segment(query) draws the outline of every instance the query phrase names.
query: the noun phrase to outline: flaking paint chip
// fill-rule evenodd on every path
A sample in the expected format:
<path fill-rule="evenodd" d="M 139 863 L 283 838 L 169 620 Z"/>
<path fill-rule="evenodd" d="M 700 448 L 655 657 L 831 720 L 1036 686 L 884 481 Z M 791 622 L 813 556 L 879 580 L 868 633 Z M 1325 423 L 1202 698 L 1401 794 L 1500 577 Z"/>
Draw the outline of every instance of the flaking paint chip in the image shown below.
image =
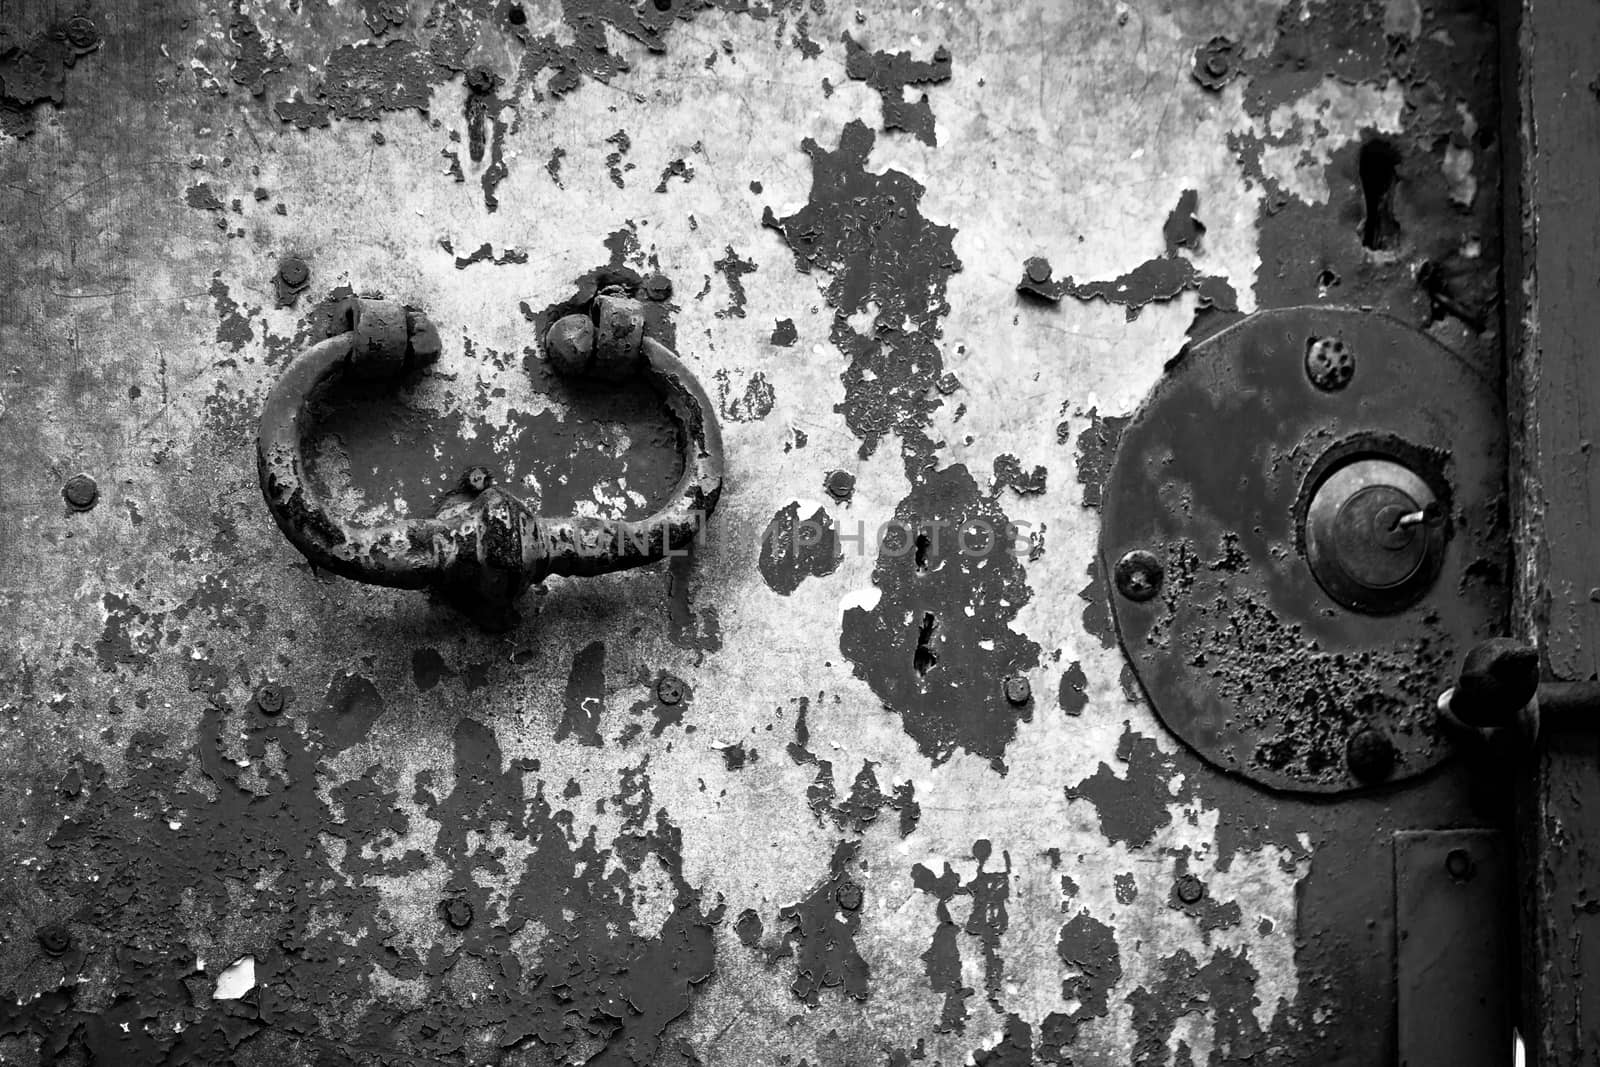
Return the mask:
<path fill-rule="evenodd" d="M 243 956 L 227 967 L 218 977 L 216 988 L 213 995 L 214 1000 L 235 1000 L 240 998 L 255 986 L 255 959 L 251 956 Z"/>

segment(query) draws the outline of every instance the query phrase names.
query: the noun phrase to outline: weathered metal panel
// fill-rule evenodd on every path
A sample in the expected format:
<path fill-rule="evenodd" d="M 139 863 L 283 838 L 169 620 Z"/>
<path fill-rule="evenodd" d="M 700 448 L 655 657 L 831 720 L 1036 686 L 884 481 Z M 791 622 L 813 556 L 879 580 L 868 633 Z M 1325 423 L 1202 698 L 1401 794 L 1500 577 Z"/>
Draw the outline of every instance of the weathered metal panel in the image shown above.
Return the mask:
<path fill-rule="evenodd" d="M 1488 369 L 1497 365 L 1493 24 L 1474 5 L 1214 3 L 751 5 L 739 1 L 198 2 L 96 4 L 88 31 L 56 3 L 6 3 L 0 153 L 0 630 L 0 806 L 4 819 L 0 1058 L 21 1063 L 1127 1063 L 1376 1064 L 1395 1056 L 1392 879 L 1380 856 L 1397 828 L 1479 824 L 1455 768 L 1404 789 L 1323 805 L 1271 795 L 1210 771 L 1164 731 L 1127 678 L 1094 569 L 1099 482 L 1121 423 L 1186 340 L 1255 307 L 1331 301 L 1390 310 Z M 637 393 L 563 390 L 539 359 L 542 327 L 605 268 L 666 276 L 673 345 L 718 402 L 729 468 L 719 516 L 693 560 L 654 571 L 548 584 L 510 635 L 486 636 L 422 594 L 361 586 L 313 573 L 273 527 L 255 482 L 254 423 L 272 381 L 314 335 L 317 301 L 346 286 L 423 307 L 446 339 L 439 366 L 398 405 L 354 394 L 328 418 L 324 473 L 354 509 L 417 511 L 476 461 L 539 495 L 550 513 L 642 514 L 675 474 L 666 425 Z M 1019 554 L 876 543 L 894 519 L 1022 526 Z M 796 555 L 762 547 L 769 527 L 812 517 L 835 532 Z M 65 504 L 62 484 L 81 470 L 98 482 L 91 510 Z M 278 272 L 291 255 L 310 267 L 304 292 Z M 283 697 L 275 715 L 255 695 L 270 680 Z"/>
<path fill-rule="evenodd" d="M 1463 1067 L 1503 1067 L 1512 1057 L 1512 927 L 1507 921 L 1512 909 L 1511 850 L 1501 831 L 1467 830 L 1402 832 L 1394 839 L 1400 1067 L 1456 1065 Z"/>
<path fill-rule="evenodd" d="M 1514 632 L 1538 648 L 1545 674 L 1558 681 L 1581 682 L 1596 678 L 1600 663 L 1600 574 L 1596 567 L 1593 514 L 1600 499 L 1600 471 L 1589 455 L 1595 429 L 1596 394 L 1590 366 L 1596 310 L 1593 298 L 1600 220 L 1588 191 L 1600 142 L 1600 112 L 1589 67 L 1600 40 L 1600 13 L 1584 3 L 1514 1 L 1500 5 L 1509 31 L 1503 41 L 1508 159 L 1507 231 L 1505 287 L 1509 361 L 1508 403 L 1513 425 L 1513 523 L 1516 547 Z M 1523 958 L 1523 1016 L 1531 1063 L 1547 1067 L 1590 1062 L 1600 1046 L 1600 998 L 1585 989 L 1585 976 L 1600 973 L 1600 907 L 1593 879 L 1600 841 L 1593 813 L 1600 808 L 1600 785 L 1594 774 L 1600 743 L 1593 732 L 1552 717 L 1536 758 L 1519 778 L 1518 832 Z"/>

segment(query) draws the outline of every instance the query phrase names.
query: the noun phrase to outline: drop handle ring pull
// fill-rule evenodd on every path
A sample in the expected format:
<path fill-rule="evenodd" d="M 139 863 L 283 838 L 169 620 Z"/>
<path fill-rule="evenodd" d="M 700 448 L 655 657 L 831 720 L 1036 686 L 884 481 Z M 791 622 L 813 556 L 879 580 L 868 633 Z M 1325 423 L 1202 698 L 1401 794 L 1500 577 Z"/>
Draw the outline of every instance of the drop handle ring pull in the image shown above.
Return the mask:
<path fill-rule="evenodd" d="M 292 361 L 270 391 L 262 413 L 258 441 L 258 475 L 267 506 L 284 535 L 314 566 L 366 584 L 435 591 L 488 631 L 507 630 L 520 620 L 514 602 L 528 587 L 552 575 L 591 576 L 646 565 L 688 548 L 719 500 L 723 482 L 722 445 L 713 407 L 701 387 L 672 350 L 644 334 L 643 306 L 618 288 L 597 295 L 587 313 L 558 319 L 545 338 L 545 358 L 559 375 L 620 381 L 640 377 L 659 393 L 675 425 L 684 468 L 669 500 L 650 517 L 631 521 L 576 516 L 551 518 L 538 514 L 536 505 L 495 484 L 486 468 L 472 467 L 427 518 L 363 524 L 337 513 L 325 488 L 309 475 L 307 448 L 313 403 L 325 387 L 344 375 L 391 388 L 436 361 L 442 348 L 437 330 L 423 313 L 391 301 L 350 299 L 341 308 L 346 329 L 309 348 Z"/>

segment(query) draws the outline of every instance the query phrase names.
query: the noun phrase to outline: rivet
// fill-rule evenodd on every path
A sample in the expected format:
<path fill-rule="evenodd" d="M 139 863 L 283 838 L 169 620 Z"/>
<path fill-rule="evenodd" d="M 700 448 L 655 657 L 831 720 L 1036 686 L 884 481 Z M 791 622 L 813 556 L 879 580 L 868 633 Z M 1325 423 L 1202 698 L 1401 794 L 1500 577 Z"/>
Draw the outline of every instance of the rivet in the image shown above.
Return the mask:
<path fill-rule="evenodd" d="M 666 301 L 671 297 L 673 289 L 670 280 L 662 274 L 652 273 L 644 278 L 641 285 L 642 291 L 647 298 L 657 302 Z"/>
<path fill-rule="evenodd" d="M 1176 892 L 1180 901 L 1186 905 L 1192 905 L 1197 903 L 1204 897 L 1206 890 L 1204 883 L 1196 876 L 1192 874 L 1185 874 L 1176 881 Z"/>
<path fill-rule="evenodd" d="M 836 470 L 829 473 L 825 480 L 825 490 L 836 500 L 842 502 L 849 500 L 853 494 L 855 486 L 855 477 L 847 471 L 841 470 Z"/>
<path fill-rule="evenodd" d="M 470 901 L 460 896 L 451 898 L 443 902 L 443 912 L 447 923 L 453 928 L 459 930 L 467 928 L 472 922 L 474 915 L 474 911 Z"/>
<path fill-rule="evenodd" d="M 1025 270 L 1030 281 L 1037 283 L 1045 283 L 1051 279 L 1052 268 L 1048 260 L 1041 257 L 1032 257 L 1025 261 Z"/>
<path fill-rule="evenodd" d="M 483 493 L 493 482 L 493 476 L 487 468 L 482 466 L 473 466 L 466 471 L 461 480 L 461 484 L 464 489 L 473 493 Z"/>
<path fill-rule="evenodd" d="M 1454 848 L 1447 853 L 1446 862 L 1446 868 L 1452 879 L 1458 882 L 1467 882 L 1475 875 L 1475 864 L 1471 854 L 1464 848 Z"/>
<path fill-rule="evenodd" d="M 88 511 L 94 507 L 98 499 L 98 487 L 96 481 L 87 474 L 81 473 L 70 478 L 63 486 L 62 495 L 68 506 L 77 511 Z"/>
<path fill-rule="evenodd" d="M 306 284 L 309 278 L 309 269 L 304 260 L 298 257 L 292 256 L 283 259 L 279 265 L 278 275 L 283 284 L 292 289 L 296 289 Z"/>
<path fill-rule="evenodd" d="M 284 695 L 280 686 L 269 682 L 261 686 L 254 695 L 254 701 L 263 713 L 270 715 L 275 715 L 282 711 L 284 704 Z"/>
<path fill-rule="evenodd" d="M 62 924 L 49 924 L 39 928 L 36 932 L 36 938 L 43 951 L 52 956 L 60 956 L 69 950 L 72 945 L 72 939 L 70 931 Z"/>
<path fill-rule="evenodd" d="M 1391 775 L 1395 761 L 1395 752 L 1392 742 L 1378 730 L 1367 728 L 1359 731 L 1351 737 L 1347 744 L 1346 755 L 1348 769 L 1352 775 L 1364 782 L 1376 782 L 1385 780 Z"/>
<path fill-rule="evenodd" d="M 1326 392 L 1339 391 L 1349 384 L 1353 377 L 1355 366 L 1354 356 L 1339 338 L 1311 338 L 1308 343 L 1305 359 L 1307 377 L 1317 389 Z"/>
<path fill-rule="evenodd" d="M 835 895 L 836 902 L 841 909 L 848 911 L 856 911 L 861 907 L 863 900 L 863 890 L 858 884 L 851 880 L 845 880 L 836 888 Z"/>
<path fill-rule="evenodd" d="M 521 3 L 514 3 L 509 8 L 507 12 L 507 18 L 510 23 L 514 25 L 522 25 L 526 23 L 527 19 L 527 14 Z"/>
<path fill-rule="evenodd" d="M 662 703 L 670 706 L 679 704 L 684 696 L 683 683 L 674 677 L 668 676 L 661 679 L 658 683 L 656 689 L 658 700 Z"/>
<path fill-rule="evenodd" d="M 1157 595 L 1162 585 L 1164 570 L 1162 564 L 1152 552 L 1142 549 L 1137 549 L 1128 552 L 1119 559 L 1115 567 L 1114 579 L 1118 591 L 1125 597 L 1136 602 L 1148 601 Z"/>
<path fill-rule="evenodd" d="M 1005 697 L 1012 705 L 1023 705 L 1029 702 L 1032 696 L 1030 682 L 1025 676 L 1015 675 L 1006 678 L 1003 687 Z"/>

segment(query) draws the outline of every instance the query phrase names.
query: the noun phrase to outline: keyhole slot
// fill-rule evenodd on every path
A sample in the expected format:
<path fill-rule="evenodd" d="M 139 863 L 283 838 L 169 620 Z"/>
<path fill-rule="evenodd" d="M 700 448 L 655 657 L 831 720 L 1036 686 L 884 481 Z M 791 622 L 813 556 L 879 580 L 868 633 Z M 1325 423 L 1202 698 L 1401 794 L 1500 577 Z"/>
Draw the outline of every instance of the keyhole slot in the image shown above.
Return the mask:
<path fill-rule="evenodd" d="M 1363 144 L 1359 153 L 1358 167 L 1365 207 L 1361 236 L 1363 246 L 1369 250 L 1384 251 L 1397 248 L 1400 238 L 1400 226 L 1394 215 L 1394 196 L 1399 177 L 1400 153 L 1388 140 L 1375 138 Z"/>
<path fill-rule="evenodd" d="M 919 675 L 924 676 L 938 663 L 938 655 L 931 649 L 931 640 L 936 627 L 936 615 L 928 611 L 923 617 L 918 636 L 918 641 L 914 655 L 913 664 Z"/>

